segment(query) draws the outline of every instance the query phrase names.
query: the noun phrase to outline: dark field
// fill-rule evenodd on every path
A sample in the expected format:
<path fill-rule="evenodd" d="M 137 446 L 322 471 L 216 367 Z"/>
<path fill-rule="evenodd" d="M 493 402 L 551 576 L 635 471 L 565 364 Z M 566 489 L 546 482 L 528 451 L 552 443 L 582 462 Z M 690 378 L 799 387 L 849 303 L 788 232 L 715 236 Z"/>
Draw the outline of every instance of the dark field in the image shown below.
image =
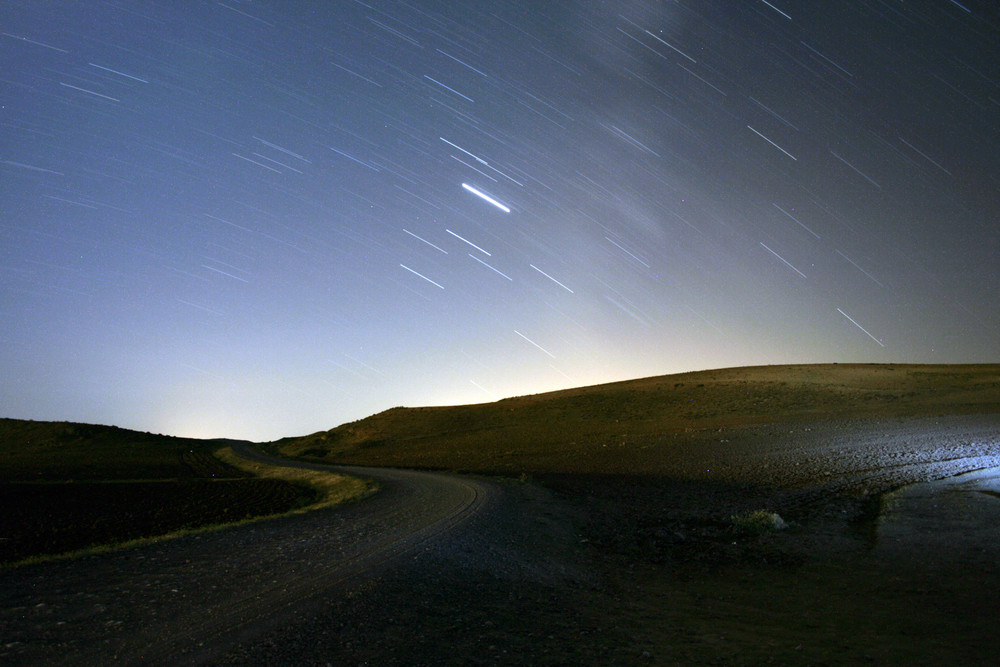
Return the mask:
<path fill-rule="evenodd" d="M 226 443 L 161 436 L 105 426 L 1 419 L 0 424 L 0 566 L 33 557 L 60 554 L 95 546 L 118 543 L 287 511 L 311 503 L 317 495 L 312 489 L 282 481 L 256 478 L 215 458 L 211 452 Z"/>
<path fill-rule="evenodd" d="M 0 507 L 6 508 L 0 515 L 0 564 L 14 562 L 41 554 L 57 554 L 99 545 L 159 536 L 181 530 L 232 522 L 285 511 L 311 503 L 317 495 L 309 489 L 276 480 L 241 478 L 220 480 L 201 479 L 127 482 L 11 483 L 0 484 Z"/>

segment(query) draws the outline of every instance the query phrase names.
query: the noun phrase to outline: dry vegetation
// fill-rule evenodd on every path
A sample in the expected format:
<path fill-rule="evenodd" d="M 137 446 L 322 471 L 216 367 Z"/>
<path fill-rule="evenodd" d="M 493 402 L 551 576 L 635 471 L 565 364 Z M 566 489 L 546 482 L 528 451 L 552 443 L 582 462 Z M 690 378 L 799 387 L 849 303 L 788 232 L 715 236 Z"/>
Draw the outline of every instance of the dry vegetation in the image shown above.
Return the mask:
<path fill-rule="evenodd" d="M 327 431 L 271 443 L 283 455 L 347 464 L 385 465 L 498 473 L 634 473 L 687 477 L 694 474 L 684 445 L 690 433 L 765 424 L 873 417 L 881 418 L 1000 412 L 1000 365 L 826 365 L 735 368 L 663 376 L 502 400 L 494 403 L 446 407 L 396 408 Z"/>
<path fill-rule="evenodd" d="M 312 503 L 292 511 L 303 512 L 359 499 L 377 490 L 373 482 L 362 479 L 324 471 L 273 465 L 242 458 L 235 453 L 231 447 L 225 447 L 215 452 L 216 457 L 225 463 L 249 473 L 255 477 L 263 479 L 277 480 L 311 488 L 317 492 L 317 499 Z"/>

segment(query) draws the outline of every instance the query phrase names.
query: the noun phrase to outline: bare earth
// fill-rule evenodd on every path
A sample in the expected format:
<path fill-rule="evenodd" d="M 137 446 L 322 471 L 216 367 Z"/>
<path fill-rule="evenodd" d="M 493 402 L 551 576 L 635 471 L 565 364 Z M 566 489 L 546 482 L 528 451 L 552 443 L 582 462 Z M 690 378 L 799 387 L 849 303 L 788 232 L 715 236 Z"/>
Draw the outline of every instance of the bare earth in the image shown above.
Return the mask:
<path fill-rule="evenodd" d="M 951 417 L 875 419 L 754 426 L 692 433 L 669 444 L 690 473 L 684 479 L 634 475 L 539 475 L 532 481 L 363 470 L 383 483 L 383 490 L 358 504 L 76 560 L 0 571 L 0 659 L 6 664 L 212 663 L 257 664 L 993 664 L 1000 653 L 995 596 L 1000 580 L 1000 414 Z M 780 513 L 790 528 L 760 535 L 736 535 L 728 517 L 761 508 Z"/>

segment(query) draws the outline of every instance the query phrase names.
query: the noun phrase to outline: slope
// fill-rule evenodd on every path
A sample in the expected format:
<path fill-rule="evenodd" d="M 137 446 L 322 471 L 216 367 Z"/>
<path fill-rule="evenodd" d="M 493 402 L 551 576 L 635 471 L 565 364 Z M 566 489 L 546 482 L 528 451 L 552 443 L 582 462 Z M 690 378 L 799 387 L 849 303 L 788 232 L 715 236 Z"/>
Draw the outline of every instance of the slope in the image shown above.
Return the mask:
<path fill-rule="evenodd" d="M 901 365 L 827 364 L 734 368 L 662 376 L 501 400 L 493 403 L 442 407 L 396 408 L 330 430 L 271 443 L 271 449 L 284 455 L 341 464 L 377 465 L 499 473 L 632 473 L 677 475 L 684 463 L 683 450 L 701 434 L 771 423 L 801 423 L 850 419 L 1000 413 L 1000 364 L 961 365 Z"/>

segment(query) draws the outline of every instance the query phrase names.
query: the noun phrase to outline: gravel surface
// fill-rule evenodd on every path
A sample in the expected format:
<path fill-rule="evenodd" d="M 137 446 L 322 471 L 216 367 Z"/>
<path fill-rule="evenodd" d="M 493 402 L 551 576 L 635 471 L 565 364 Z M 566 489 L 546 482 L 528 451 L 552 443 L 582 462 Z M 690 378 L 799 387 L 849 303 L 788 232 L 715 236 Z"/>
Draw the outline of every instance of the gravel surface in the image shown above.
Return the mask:
<path fill-rule="evenodd" d="M 212 663 L 259 665 L 618 664 L 946 664 L 990 664 L 1000 650 L 993 594 L 1000 582 L 1000 481 L 1000 415 L 897 420 L 860 420 L 706 431 L 639 443 L 676 459 L 676 476 L 546 476 L 533 481 L 367 470 L 382 484 L 379 493 L 357 504 L 80 559 L 0 571 L 0 660 L 6 664 Z M 758 509 L 778 512 L 789 528 L 755 536 L 734 533 L 730 516 Z"/>
<path fill-rule="evenodd" d="M 0 658 L 11 664 L 75 664 L 213 662 L 218 652 L 243 636 L 250 636 L 278 623 L 328 590 L 342 591 L 358 579 L 370 578 L 394 559 L 449 531 L 491 503 L 499 494 L 495 486 L 483 482 L 440 475 L 402 471 L 356 469 L 356 474 L 372 478 L 380 484 L 380 492 L 364 502 L 127 549 L 121 551 L 0 571 Z"/>

